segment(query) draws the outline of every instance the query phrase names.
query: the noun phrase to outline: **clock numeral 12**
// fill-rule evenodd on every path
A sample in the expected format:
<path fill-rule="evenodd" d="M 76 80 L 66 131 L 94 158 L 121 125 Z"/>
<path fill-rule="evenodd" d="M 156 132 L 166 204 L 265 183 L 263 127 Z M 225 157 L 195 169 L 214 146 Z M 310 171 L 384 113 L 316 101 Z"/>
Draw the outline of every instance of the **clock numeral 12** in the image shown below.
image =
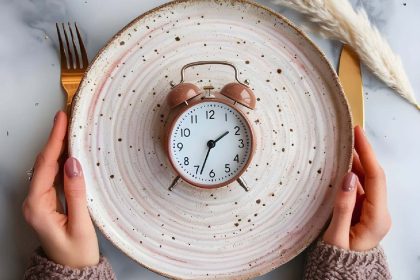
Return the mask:
<path fill-rule="evenodd" d="M 206 119 L 214 119 L 214 114 L 215 114 L 214 110 L 209 110 L 211 111 L 206 111 Z"/>

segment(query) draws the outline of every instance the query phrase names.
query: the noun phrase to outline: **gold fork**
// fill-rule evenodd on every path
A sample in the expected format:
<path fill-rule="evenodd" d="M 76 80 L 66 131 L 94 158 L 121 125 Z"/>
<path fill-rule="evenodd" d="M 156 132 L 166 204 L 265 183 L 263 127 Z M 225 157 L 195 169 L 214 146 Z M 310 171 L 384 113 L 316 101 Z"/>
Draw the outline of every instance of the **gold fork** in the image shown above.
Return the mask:
<path fill-rule="evenodd" d="M 74 33 L 71 24 L 68 22 L 68 28 L 70 35 L 72 46 L 72 51 L 70 45 L 69 36 L 67 35 L 66 26 L 64 23 L 56 23 L 56 27 L 57 31 L 60 49 L 61 73 L 61 84 L 66 94 L 66 112 L 69 120 L 71 116 L 71 107 L 73 99 L 85 72 L 88 66 L 88 59 L 86 50 L 76 23 L 73 24 L 76 31 L 78 45 L 78 49 L 76 46 Z M 61 170 L 64 166 L 64 162 L 68 155 L 68 145 L 66 140 L 63 149 L 63 153 L 59 161 Z M 62 169 L 56 179 L 56 185 L 63 185 Z M 61 34 L 63 32 L 65 40 L 65 45 L 63 44 L 63 40 Z M 62 31 L 60 32 L 60 25 Z M 79 47 L 80 53 L 78 50 Z"/>
<path fill-rule="evenodd" d="M 61 71 L 61 84 L 67 95 L 66 107 L 66 111 L 69 117 L 71 113 L 71 105 L 75 94 L 83 77 L 85 71 L 88 65 L 88 59 L 86 50 L 76 23 L 74 25 L 76 32 L 78 45 L 80 50 L 80 54 L 76 46 L 74 33 L 71 24 L 68 22 L 68 27 L 70 34 L 72 46 L 72 51 L 70 45 L 69 38 L 66 31 L 66 27 L 64 23 L 61 23 L 62 31 L 64 35 L 66 47 L 64 46 L 60 30 L 60 26 L 56 22 L 56 27 L 59 41 L 60 49 Z"/>

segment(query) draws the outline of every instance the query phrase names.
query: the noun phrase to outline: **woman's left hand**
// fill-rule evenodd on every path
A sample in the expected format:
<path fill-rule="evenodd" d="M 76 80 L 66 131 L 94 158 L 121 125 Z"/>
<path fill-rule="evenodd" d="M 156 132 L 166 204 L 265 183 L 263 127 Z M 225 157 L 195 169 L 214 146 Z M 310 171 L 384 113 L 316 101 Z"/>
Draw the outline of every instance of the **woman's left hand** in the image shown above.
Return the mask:
<path fill-rule="evenodd" d="M 54 186 L 54 181 L 59 169 L 58 161 L 62 152 L 67 126 L 67 115 L 63 112 L 58 112 L 54 120 L 54 125 L 47 143 L 42 152 L 38 156 L 34 168 L 34 173 L 30 185 L 29 192 L 22 206 L 23 216 L 36 232 L 40 240 L 43 249 L 47 257 L 56 263 L 76 268 L 96 265 L 99 261 L 99 250 L 97 236 L 87 208 L 84 177 L 81 166 L 77 159 L 71 157 L 67 159 L 64 168 L 64 191 L 67 207 L 67 214 L 63 213 L 61 204 Z"/>

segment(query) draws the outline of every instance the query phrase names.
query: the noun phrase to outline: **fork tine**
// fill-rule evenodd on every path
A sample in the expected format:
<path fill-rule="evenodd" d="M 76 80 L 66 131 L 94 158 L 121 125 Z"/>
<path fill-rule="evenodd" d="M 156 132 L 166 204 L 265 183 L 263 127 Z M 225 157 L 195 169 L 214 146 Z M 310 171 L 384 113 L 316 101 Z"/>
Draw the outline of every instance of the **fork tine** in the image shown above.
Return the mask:
<path fill-rule="evenodd" d="M 61 67 L 63 68 L 67 68 L 67 60 L 66 55 L 64 51 L 64 48 L 62 39 L 59 28 L 58 23 L 56 23 L 57 34 L 58 36 L 60 51 L 60 55 Z"/>
<path fill-rule="evenodd" d="M 64 35 L 66 40 L 67 52 L 69 60 L 69 67 L 70 69 L 74 69 L 73 59 L 72 54 L 70 47 L 69 41 L 65 27 L 64 23 L 62 23 L 63 31 L 64 31 Z"/>
<path fill-rule="evenodd" d="M 78 69 L 82 68 L 81 63 L 80 65 L 79 55 L 75 44 L 74 37 L 71 25 L 70 26 L 70 22 L 68 22 L 68 24 L 70 32 L 72 42 L 73 46 L 74 53 L 76 62 L 76 69 Z"/>
<path fill-rule="evenodd" d="M 75 26 L 78 39 L 81 52 L 81 55 L 83 64 L 83 68 L 87 68 L 88 64 L 89 64 L 86 50 L 82 39 L 78 28 L 76 23 L 75 22 Z"/>

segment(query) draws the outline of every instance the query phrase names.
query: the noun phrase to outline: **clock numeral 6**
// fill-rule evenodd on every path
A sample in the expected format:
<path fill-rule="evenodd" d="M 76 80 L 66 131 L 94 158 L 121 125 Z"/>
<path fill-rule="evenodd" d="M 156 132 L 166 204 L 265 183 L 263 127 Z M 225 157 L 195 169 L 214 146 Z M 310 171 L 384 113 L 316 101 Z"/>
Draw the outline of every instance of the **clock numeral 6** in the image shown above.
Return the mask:
<path fill-rule="evenodd" d="M 177 142 L 177 147 L 179 150 L 180 152 L 183 148 L 183 143 L 179 142 L 178 144 Z"/>
<path fill-rule="evenodd" d="M 239 139 L 240 144 L 237 146 L 240 148 L 244 148 L 244 143 L 243 139 Z"/>
<path fill-rule="evenodd" d="M 230 164 L 225 164 L 225 173 L 229 173 L 231 171 Z"/>
<path fill-rule="evenodd" d="M 189 165 L 189 158 L 188 157 L 184 157 L 184 165 Z"/>
<path fill-rule="evenodd" d="M 239 126 L 235 126 L 234 129 L 236 130 L 235 135 L 240 135 L 239 130 L 240 132 L 240 127 Z"/>
<path fill-rule="evenodd" d="M 190 130 L 191 129 L 186 128 L 185 129 L 181 129 L 181 137 L 189 137 L 191 133 Z"/>
<path fill-rule="evenodd" d="M 206 111 L 206 119 L 214 119 L 214 114 L 215 114 L 214 110 L 209 110 L 211 111 Z"/>
<path fill-rule="evenodd" d="M 213 169 L 212 169 L 209 174 L 210 177 L 213 178 L 214 178 L 216 174 L 215 173 Z"/>

